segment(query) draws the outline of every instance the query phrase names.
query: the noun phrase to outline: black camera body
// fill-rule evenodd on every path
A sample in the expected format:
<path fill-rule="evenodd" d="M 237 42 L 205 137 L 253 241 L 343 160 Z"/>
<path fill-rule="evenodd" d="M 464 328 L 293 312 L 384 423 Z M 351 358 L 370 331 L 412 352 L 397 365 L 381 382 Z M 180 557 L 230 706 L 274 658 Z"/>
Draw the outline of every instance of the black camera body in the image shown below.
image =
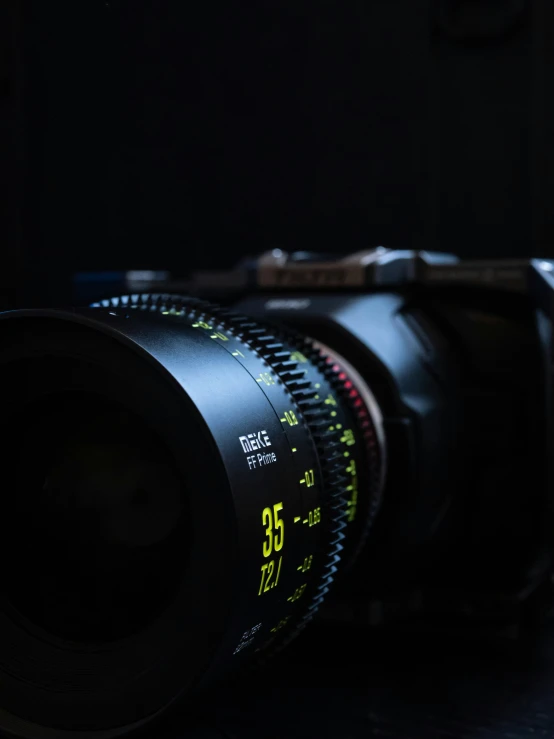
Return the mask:
<path fill-rule="evenodd" d="M 287 326 L 330 347 L 362 375 L 380 409 L 386 453 L 386 479 L 378 515 L 357 560 L 320 613 L 324 618 L 391 627 L 461 628 L 513 637 L 531 614 L 543 613 L 551 600 L 552 545 L 554 541 L 552 456 L 552 306 L 554 263 L 542 260 L 507 260 L 463 262 L 448 254 L 389 250 L 382 247 L 335 260 L 309 253 L 285 254 L 278 249 L 243 263 L 232 273 L 199 272 L 188 290 L 231 305 L 233 309 L 266 322 Z"/>
<path fill-rule="evenodd" d="M 433 642 L 440 631 L 514 638 L 549 614 L 553 600 L 554 477 L 553 473 L 554 261 L 462 262 L 449 255 L 377 249 L 336 260 L 274 250 L 229 272 L 198 273 L 186 284 L 129 285 L 129 294 L 105 298 L 85 308 L 22 310 L 0 314 L 0 411 L 10 433 L 1 451 L 6 493 L 0 501 L 0 547 L 6 561 L 18 551 L 18 567 L 6 570 L 0 601 L 0 730 L 18 738 L 39 739 L 46 730 L 110 739 L 141 729 L 177 705 L 208 711 L 215 684 L 269 658 L 287 659 L 285 647 L 309 624 L 334 632 L 389 633 L 430 631 Z M 308 656 L 313 673 L 326 662 L 331 639 Z M 356 636 L 350 646 L 364 670 L 373 648 L 361 649 Z M 241 710 L 241 682 L 228 700 Z"/>

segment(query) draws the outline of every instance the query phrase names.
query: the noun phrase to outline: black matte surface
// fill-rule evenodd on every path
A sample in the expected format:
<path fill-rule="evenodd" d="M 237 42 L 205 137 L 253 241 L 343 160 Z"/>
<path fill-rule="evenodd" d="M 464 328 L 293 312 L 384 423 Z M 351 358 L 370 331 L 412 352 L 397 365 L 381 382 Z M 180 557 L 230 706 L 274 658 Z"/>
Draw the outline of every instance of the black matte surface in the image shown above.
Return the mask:
<path fill-rule="evenodd" d="M 432 635 L 375 637 L 364 631 L 318 625 L 309 630 L 293 650 L 267 666 L 262 672 L 232 683 L 211 696 L 199 710 L 201 728 L 189 729 L 183 717 L 176 715 L 149 734 L 160 739 L 179 739 L 187 737 L 203 739 L 250 739 L 261 737 L 269 739 L 370 739 L 513 739 L 554 737 L 554 631 L 538 634 L 527 642 L 496 644 L 463 640 L 461 636 L 445 640 Z"/>

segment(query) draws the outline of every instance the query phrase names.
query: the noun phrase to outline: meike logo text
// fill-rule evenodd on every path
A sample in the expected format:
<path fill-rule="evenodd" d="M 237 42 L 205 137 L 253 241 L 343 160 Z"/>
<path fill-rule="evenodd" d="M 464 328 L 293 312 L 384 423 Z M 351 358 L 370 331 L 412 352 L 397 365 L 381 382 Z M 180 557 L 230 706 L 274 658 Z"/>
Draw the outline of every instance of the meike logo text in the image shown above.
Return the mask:
<path fill-rule="evenodd" d="M 265 429 L 257 432 L 248 434 L 244 436 L 240 436 L 239 440 L 245 453 L 246 453 L 271 446 L 270 440 Z"/>

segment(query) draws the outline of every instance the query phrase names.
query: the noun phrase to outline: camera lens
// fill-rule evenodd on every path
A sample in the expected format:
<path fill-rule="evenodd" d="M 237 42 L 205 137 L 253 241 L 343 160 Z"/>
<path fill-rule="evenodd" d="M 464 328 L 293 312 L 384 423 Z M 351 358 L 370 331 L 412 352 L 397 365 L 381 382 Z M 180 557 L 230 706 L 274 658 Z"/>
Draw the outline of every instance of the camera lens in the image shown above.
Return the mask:
<path fill-rule="evenodd" d="M 383 478 L 383 447 L 378 408 L 362 379 L 338 354 L 307 339 L 197 300 L 164 295 L 137 295 L 114 299 L 80 311 L 17 311 L 0 319 L 0 404 L 12 434 L 2 453 L 6 485 L 1 519 L 3 557 L 18 564 L 6 572 L 0 607 L 0 728 L 17 733 L 38 737 L 42 727 L 102 732 L 105 737 L 118 735 L 151 719 L 179 697 L 189 697 L 221 675 L 284 647 L 314 617 L 340 571 L 358 551 L 379 504 Z"/>

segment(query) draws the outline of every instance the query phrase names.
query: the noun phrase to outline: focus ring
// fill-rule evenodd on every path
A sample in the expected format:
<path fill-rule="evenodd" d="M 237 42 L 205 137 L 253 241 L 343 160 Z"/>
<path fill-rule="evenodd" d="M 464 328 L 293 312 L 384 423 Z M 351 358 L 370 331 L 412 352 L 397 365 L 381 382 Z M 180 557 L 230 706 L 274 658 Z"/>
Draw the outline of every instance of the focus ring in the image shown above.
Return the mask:
<path fill-rule="evenodd" d="M 377 405 L 365 383 L 350 364 L 331 349 L 319 346 L 317 342 L 307 337 L 287 331 L 288 341 L 304 354 L 326 379 L 342 401 L 343 408 L 351 413 L 351 426 L 356 428 L 355 438 L 363 447 L 363 464 L 357 475 L 356 493 L 349 492 L 352 480 L 344 474 L 344 466 L 340 451 L 328 460 L 327 476 L 333 489 L 341 489 L 344 496 L 341 510 L 347 507 L 346 518 L 349 522 L 347 534 L 348 541 L 346 550 L 342 555 L 341 568 L 349 567 L 356 560 L 367 541 L 376 515 L 380 507 L 384 481 L 385 445 L 383 435 L 378 430 L 380 413 Z M 330 450 L 336 443 L 337 432 L 329 434 L 325 430 L 313 429 L 313 435 L 321 455 L 328 458 Z M 353 501 L 351 495 L 357 495 L 358 486 L 363 492 L 361 498 Z M 359 506 L 360 510 L 354 524 L 352 515 Z"/>
<path fill-rule="evenodd" d="M 300 359 L 292 360 L 290 351 L 284 351 L 285 342 L 293 347 L 310 348 L 310 356 L 316 351 L 308 341 L 304 347 L 295 335 L 272 326 L 272 333 L 266 330 L 261 332 L 255 323 L 245 318 L 243 323 L 237 320 L 241 338 L 253 348 L 265 359 L 282 381 L 295 401 L 314 439 L 322 470 L 324 498 L 321 505 L 326 509 L 328 523 L 327 540 L 324 544 L 322 574 L 314 595 L 303 616 L 292 629 L 287 631 L 274 647 L 273 651 L 285 647 L 314 617 L 329 591 L 340 563 L 346 526 L 347 505 L 344 493 L 349 480 L 342 472 L 344 465 L 338 451 L 340 445 L 338 432 L 329 411 L 313 382 L 306 378 L 306 371 L 299 367 Z M 325 359 L 319 355 L 317 362 L 310 361 L 313 357 L 305 356 L 303 352 L 298 355 L 321 374 L 320 365 Z"/>
<path fill-rule="evenodd" d="M 363 471 L 362 486 L 365 493 L 360 503 L 363 509 L 362 515 L 358 517 L 358 523 L 355 535 L 350 538 L 350 552 L 346 553 L 346 561 L 343 566 L 349 567 L 357 558 L 367 542 L 374 520 L 380 508 L 384 484 L 384 476 L 386 456 L 386 448 L 380 410 L 371 392 L 357 372 L 344 358 L 337 355 L 325 346 L 320 354 L 323 360 L 320 364 L 320 369 L 343 400 L 344 404 L 349 408 L 355 420 L 360 441 L 365 447 L 364 451 L 367 462 Z"/>

